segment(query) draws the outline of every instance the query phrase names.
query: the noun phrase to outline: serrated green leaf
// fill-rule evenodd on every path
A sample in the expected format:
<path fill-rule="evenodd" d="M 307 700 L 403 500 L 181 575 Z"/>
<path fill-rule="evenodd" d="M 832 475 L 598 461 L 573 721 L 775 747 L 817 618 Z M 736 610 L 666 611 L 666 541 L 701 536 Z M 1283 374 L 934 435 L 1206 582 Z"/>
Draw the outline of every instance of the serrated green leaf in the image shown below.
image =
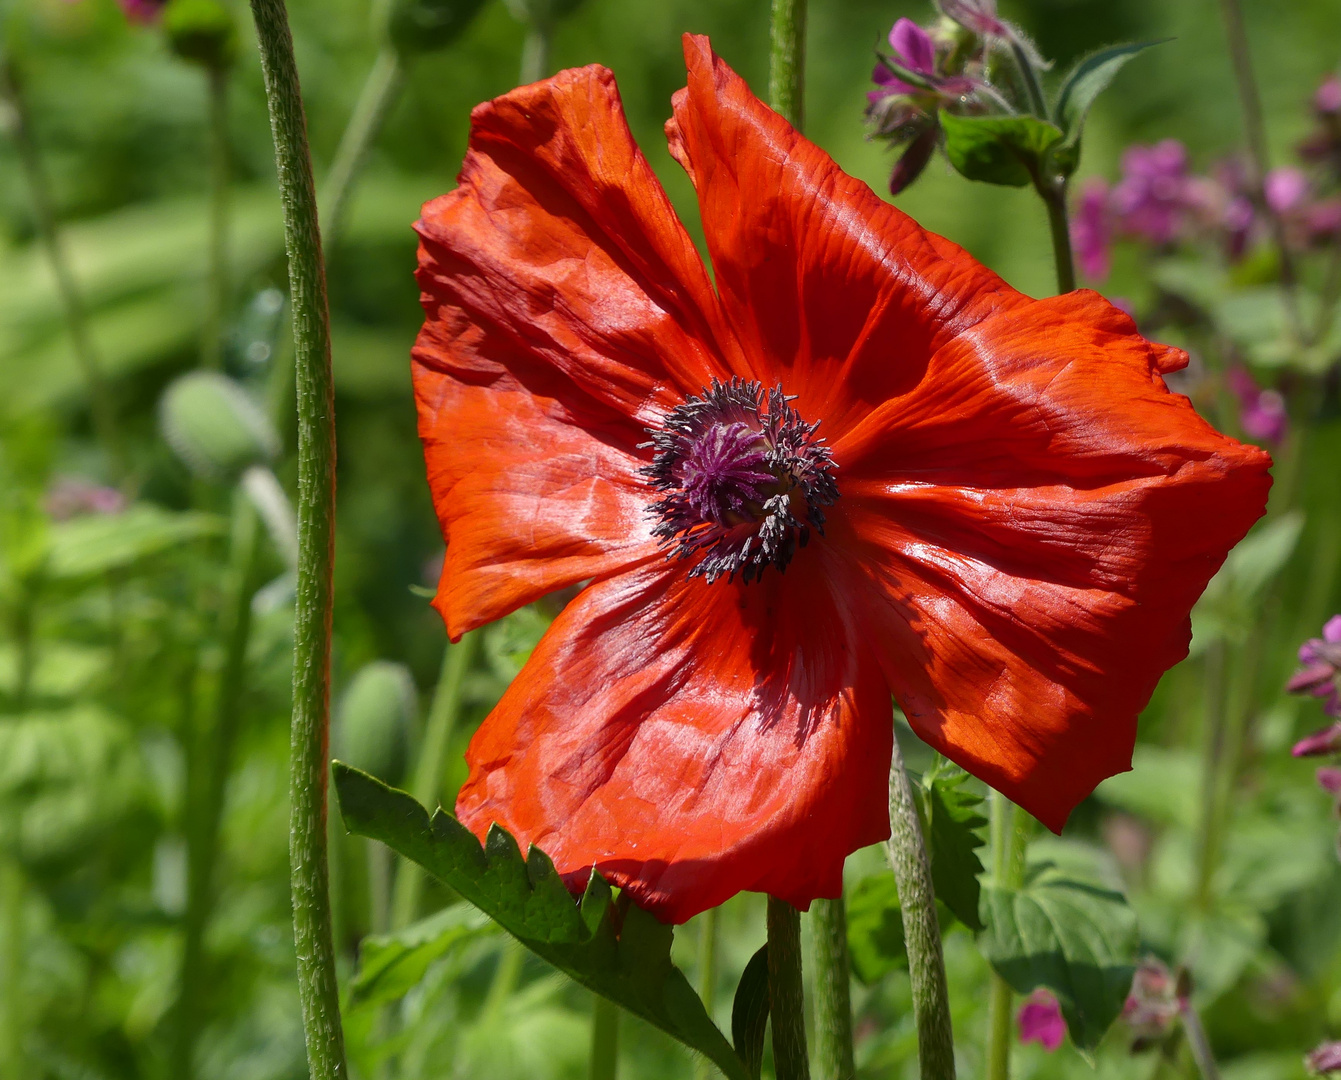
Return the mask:
<path fill-rule="evenodd" d="M 627 906 L 619 923 L 613 909 L 610 886 L 594 870 L 580 903 L 575 903 L 546 855 L 534 846 L 524 861 L 513 837 L 495 824 L 483 845 L 456 819 L 440 809 L 431 816 L 414 798 L 338 761 L 332 769 L 346 828 L 351 832 L 380 840 L 447 884 L 533 951 L 576 981 L 639 1016 L 712 1060 L 732 1080 L 752 1080 L 747 1068 L 709 1017 L 685 976 L 669 959 L 673 930 L 636 906 Z"/>
<path fill-rule="evenodd" d="M 350 984 L 348 1008 L 355 1008 L 381 1004 L 400 998 L 420 981 L 431 964 L 458 946 L 490 933 L 497 926 L 486 915 L 469 905 L 459 904 L 445 909 L 395 934 L 367 937 L 359 947 L 360 969 Z"/>
<path fill-rule="evenodd" d="M 1017 890 L 990 885 L 983 892 L 983 919 L 987 927 L 978 939 L 980 949 L 1000 976 L 1018 993 L 1025 994 L 1044 986 L 1057 996 L 1073 1042 L 1081 1051 L 1095 1048 L 1121 1010 L 1131 984 L 1139 940 L 1135 916 L 1122 894 L 1045 869 Z"/>
<path fill-rule="evenodd" d="M 172 512 L 150 504 L 138 504 L 118 514 L 82 516 L 51 527 L 47 572 L 52 579 L 73 581 L 127 568 L 179 545 L 223 533 L 224 520 L 216 515 L 194 512 Z"/>
<path fill-rule="evenodd" d="M 1054 111 L 1054 120 L 1065 133 L 1067 144 L 1078 145 L 1086 116 L 1095 99 L 1107 88 L 1124 65 L 1133 57 L 1146 49 L 1169 39 L 1115 45 L 1101 49 L 1082 58 L 1073 68 L 1064 81 L 1059 93 Z"/>
<path fill-rule="evenodd" d="M 959 116 L 942 111 L 940 118 L 945 135 L 945 152 L 952 165 L 968 180 L 1018 187 L 1031 183 L 1044 169 L 1048 156 L 1063 140 L 1062 130 L 1050 122 L 1031 116 Z"/>
<path fill-rule="evenodd" d="M 769 947 L 765 944 L 756 951 L 744 969 L 733 1000 L 732 1019 L 732 1038 L 737 1055 L 742 1059 L 753 1080 L 759 1080 L 763 1059 L 765 1032 L 770 1009 L 769 978 L 767 960 Z"/>
<path fill-rule="evenodd" d="M 891 873 L 882 873 L 863 879 L 847 895 L 847 924 L 849 951 L 854 973 L 864 985 L 873 985 L 891 971 L 906 966 L 907 960 L 901 910 L 895 882 Z"/>
<path fill-rule="evenodd" d="M 979 919 L 980 891 L 979 877 L 984 868 L 975 851 L 986 844 L 981 831 L 989 822 L 978 810 L 984 801 L 983 796 L 963 787 L 970 774 L 940 756 L 921 780 L 924 823 L 927 828 L 927 843 L 936 897 L 962 922 L 975 932 L 984 929 Z"/>

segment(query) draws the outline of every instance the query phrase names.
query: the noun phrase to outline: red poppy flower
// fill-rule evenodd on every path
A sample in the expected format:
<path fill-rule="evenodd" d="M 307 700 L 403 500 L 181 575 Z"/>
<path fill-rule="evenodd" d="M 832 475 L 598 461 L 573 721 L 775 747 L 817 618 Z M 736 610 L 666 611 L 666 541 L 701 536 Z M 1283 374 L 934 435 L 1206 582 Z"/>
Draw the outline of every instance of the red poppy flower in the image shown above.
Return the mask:
<path fill-rule="evenodd" d="M 891 693 L 919 736 L 1056 828 L 1102 778 L 1129 768 L 1137 718 L 1162 672 L 1187 653 L 1190 605 L 1265 505 L 1268 457 L 1216 433 L 1159 376 L 1184 364 L 1185 354 L 1141 339 L 1129 318 L 1091 291 L 1034 301 L 876 196 L 755 98 L 701 37 L 685 37 L 689 86 L 675 95 L 667 137 L 696 189 L 716 286 L 627 128 L 611 72 L 597 66 L 565 72 L 477 107 L 459 188 L 424 207 L 419 275 L 427 318 L 414 350 L 414 377 L 431 489 L 448 548 L 436 602 L 453 639 L 553 590 L 590 582 L 562 612 L 470 745 L 458 816 L 481 836 L 494 821 L 546 851 L 575 886 L 593 864 L 663 919 L 680 922 L 746 888 L 800 905 L 839 893 L 844 856 L 888 836 L 886 786 L 892 735 Z"/>

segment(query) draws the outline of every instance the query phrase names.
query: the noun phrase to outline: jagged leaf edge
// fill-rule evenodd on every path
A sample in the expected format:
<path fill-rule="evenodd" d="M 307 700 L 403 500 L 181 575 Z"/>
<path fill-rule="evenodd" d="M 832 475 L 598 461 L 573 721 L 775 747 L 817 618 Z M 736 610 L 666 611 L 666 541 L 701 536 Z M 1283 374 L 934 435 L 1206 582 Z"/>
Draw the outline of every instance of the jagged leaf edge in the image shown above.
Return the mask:
<path fill-rule="evenodd" d="M 547 855 L 533 846 L 524 864 L 514 838 L 498 825 L 492 826 L 484 847 L 456 818 L 440 809 L 432 816 L 410 795 L 337 760 L 331 766 L 346 830 L 381 841 L 447 884 L 538 955 L 593 992 L 605 996 L 712 1060 L 731 1080 L 753 1080 L 743 1062 L 711 1019 L 684 975 L 669 959 L 671 930 L 634 905 L 626 910 L 621 934 L 615 933 L 609 884 L 594 869 L 581 901 L 574 905 Z M 500 912 L 478 883 L 482 877 L 525 882 L 532 896 L 543 893 L 552 902 L 556 888 L 563 890 L 564 908 L 574 913 L 561 938 L 528 936 L 526 923 L 539 912 Z M 594 970 L 600 964 L 618 980 L 635 971 L 645 978 L 661 969 L 661 1014 L 640 999 L 608 994 Z M 378 818 L 402 819 L 396 828 L 387 828 Z M 441 857 L 453 855 L 461 865 L 455 866 Z"/>

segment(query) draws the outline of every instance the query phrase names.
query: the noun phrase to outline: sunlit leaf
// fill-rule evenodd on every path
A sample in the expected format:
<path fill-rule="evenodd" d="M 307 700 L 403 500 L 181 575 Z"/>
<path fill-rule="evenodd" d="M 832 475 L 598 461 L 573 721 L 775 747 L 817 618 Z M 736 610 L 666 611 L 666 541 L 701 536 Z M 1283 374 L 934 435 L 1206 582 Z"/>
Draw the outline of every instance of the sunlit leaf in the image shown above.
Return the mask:
<path fill-rule="evenodd" d="M 1125 64 L 1137 54 L 1154 45 L 1160 44 L 1169 39 L 1115 45 L 1098 50 L 1081 59 L 1066 77 L 1059 92 L 1053 118 L 1066 134 L 1067 142 L 1073 144 L 1079 141 L 1086 116 L 1095 99 L 1108 87 Z"/>
<path fill-rule="evenodd" d="M 942 111 L 941 122 L 945 135 L 945 155 L 960 174 L 970 180 L 1015 187 L 1026 186 L 1042 173 L 1049 153 L 1063 141 L 1063 133 L 1055 124 L 1032 116 L 959 116 Z"/>
<path fill-rule="evenodd" d="M 979 811 L 985 798 L 964 785 L 970 774 L 938 755 L 934 765 L 921 779 L 920 792 L 935 894 L 958 919 L 975 932 L 982 929 L 979 919 L 980 876 L 983 866 L 976 852 L 986 843 L 981 831 L 989 822 Z"/>
<path fill-rule="evenodd" d="M 51 530 L 47 573 L 55 580 L 76 580 L 125 569 L 182 544 L 221 534 L 224 528 L 223 519 L 215 515 L 197 512 L 173 512 L 143 502 L 118 514 L 90 514 L 55 525 Z"/>
<path fill-rule="evenodd" d="M 853 970 L 859 980 L 867 986 L 876 983 L 889 972 L 907 965 L 907 960 L 901 910 L 892 871 L 863 878 L 848 894 L 846 900 L 848 941 Z"/>
<path fill-rule="evenodd" d="M 492 932 L 497 925 L 479 910 L 460 903 L 437 913 L 396 933 L 365 938 L 359 948 L 360 967 L 349 988 L 349 1005 L 353 1008 L 384 1003 L 400 998 L 420 981 L 430 965 L 461 945 Z"/>
<path fill-rule="evenodd" d="M 770 999 L 768 965 L 768 947 L 766 943 L 754 953 L 743 972 L 733 1000 L 732 1019 L 732 1039 L 737 1052 L 754 1080 L 758 1080 L 762 1068 L 765 1034 L 770 1008 Z"/>
<path fill-rule="evenodd" d="M 708 1057 L 732 1080 L 752 1080 L 746 1066 L 710 1018 L 685 976 L 669 959 L 673 930 L 634 905 L 614 907 L 610 886 L 594 871 L 580 903 L 575 903 L 547 856 L 534 845 L 524 860 L 512 835 L 495 824 L 484 846 L 452 816 L 439 809 L 431 816 L 410 796 L 339 762 L 334 764 L 335 782 L 346 827 L 352 832 L 380 840 L 424 868 L 486 914 L 534 952 L 589 989 L 613 1001 Z"/>

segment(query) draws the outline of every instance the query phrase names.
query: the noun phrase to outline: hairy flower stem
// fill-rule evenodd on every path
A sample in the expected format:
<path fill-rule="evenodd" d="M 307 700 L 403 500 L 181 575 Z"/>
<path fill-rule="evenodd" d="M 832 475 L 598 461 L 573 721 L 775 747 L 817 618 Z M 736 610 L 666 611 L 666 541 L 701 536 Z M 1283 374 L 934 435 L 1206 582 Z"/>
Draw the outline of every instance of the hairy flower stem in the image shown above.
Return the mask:
<path fill-rule="evenodd" d="M 600 995 L 593 995 L 592 1032 L 589 1075 L 591 1080 L 616 1080 L 617 1074 L 619 1020 L 619 1008 L 615 1003 Z"/>
<path fill-rule="evenodd" d="M 342 1080 L 347 1076 L 329 908 L 326 840 L 331 636 L 333 589 L 335 481 L 335 428 L 327 295 L 316 200 L 301 94 L 284 0 L 251 0 L 271 123 L 284 219 L 294 337 L 298 434 L 298 538 L 290 792 L 291 803 L 290 836 L 291 881 L 299 990 L 311 1080 Z"/>
<path fill-rule="evenodd" d="M 1046 101 L 1036 69 L 1023 48 L 1016 40 L 1011 42 L 1011 52 L 1017 66 L 1029 100 L 1030 110 L 1036 117 L 1047 120 L 1049 116 Z"/>
<path fill-rule="evenodd" d="M 261 531 L 257 514 L 245 492 L 239 489 L 234 496 L 232 549 L 221 629 L 225 656 L 218 675 L 210 723 L 204 730 L 188 732 L 187 761 L 188 784 L 186 815 L 187 865 L 187 896 L 179 970 L 176 1027 L 171 1075 L 178 1080 L 189 1080 L 194 1074 L 195 1047 L 203 1017 L 203 992 L 211 982 L 205 970 L 204 935 L 213 906 L 221 820 L 227 779 L 230 771 L 245 680 L 245 662 L 251 627 L 251 601 L 257 586 Z"/>
<path fill-rule="evenodd" d="M 9 106 L 12 134 L 29 195 L 38 237 L 46 256 L 65 314 L 65 325 L 87 389 L 94 432 L 106 455 L 115 481 L 123 485 L 128 481 L 129 467 L 116 410 L 105 378 L 103 359 L 90 331 L 84 300 L 68 261 L 61 232 L 50 196 L 50 190 L 38 147 L 34 138 L 22 86 L 9 58 L 0 52 L 0 102 Z"/>
<path fill-rule="evenodd" d="M 1220 1080 L 1220 1073 L 1216 1062 L 1204 1027 L 1197 1012 L 1190 1002 L 1185 1002 L 1182 1007 L 1183 1026 L 1191 1053 L 1203 1080 Z"/>
<path fill-rule="evenodd" d="M 1293 257 L 1288 245 L 1284 222 L 1266 200 L 1264 184 L 1269 170 L 1269 154 L 1260 95 L 1252 67 L 1247 31 L 1240 0 L 1220 0 L 1220 8 L 1241 108 L 1245 135 L 1250 157 L 1248 176 L 1249 194 L 1258 211 L 1268 223 L 1277 253 L 1285 303 L 1292 333 L 1297 344 L 1306 340 L 1295 290 L 1296 278 Z"/>
<path fill-rule="evenodd" d="M 219 64 L 207 68 L 211 154 L 210 251 L 209 290 L 201 346 L 201 365 L 208 369 L 221 369 L 223 357 L 223 330 L 230 297 L 230 281 L 228 247 L 231 171 L 228 120 L 228 94 L 229 72 L 226 66 Z"/>
<path fill-rule="evenodd" d="M 818 1080 L 852 1080 L 855 1072 L 850 985 L 850 965 L 848 952 L 845 901 L 842 896 L 835 899 L 819 899 L 813 903 L 811 913 L 815 944 L 815 1019 L 818 1063 Z"/>
<path fill-rule="evenodd" d="M 404 84 L 404 69 L 395 49 L 388 43 L 379 52 L 366 78 L 341 139 L 322 188 L 321 196 L 324 250 L 328 255 L 335 250 L 343 231 L 351 195 L 369 152 Z"/>
<path fill-rule="evenodd" d="M 923 1080 L 955 1080 L 955 1067 L 952 1027 L 945 970 L 929 860 L 911 786 L 896 735 L 890 769 L 889 804 L 892 833 L 887 846 L 900 901 L 919 1046 L 920 1076 Z"/>
<path fill-rule="evenodd" d="M 809 1080 L 809 1064 L 805 1030 L 799 912 L 785 901 L 769 896 L 767 903 L 767 924 L 770 1019 L 775 1066 L 777 1080 Z"/>
<path fill-rule="evenodd" d="M 544 78 L 550 73 L 551 60 L 552 28 L 548 21 L 535 20 L 528 23 L 523 45 L 519 75 L 519 85 L 528 85 Z"/>
<path fill-rule="evenodd" d="M 446 646 L 439 678 L 430 706 L 424 734 L 411 781 L 410 793 L 432 813 L 443 797 L 443 779 L 452 738 L 460 711 L 464 684 L 478 647 L 478 634 L 467 634 L 457 643 Z M 415 921 L 418 916 L 425 878 L 423 872 L 417 865 L 401 859 L 397 872 L 391 919 L 392 929 L 401 929 Z"/>
<path fill-rule="evenodd" d="M 769 78 L 769 104 L 799 131 L 803 129 L 803 114 L 806 19 L 808 0 L 772 0 L 771 39 Z"/>
<path fill-rule="evenodd" d="M 1048 216 L 1053 250 L 1058 293 L 1066 293 L 1076 289 L 1076 280 L 1072 244 L 1069 229 L 1067 202 L 1067 186 L 1064 179 L 1058 178 L 1050 182 L 1039 184 L 1037 188 L 1044 202 Z"/>

